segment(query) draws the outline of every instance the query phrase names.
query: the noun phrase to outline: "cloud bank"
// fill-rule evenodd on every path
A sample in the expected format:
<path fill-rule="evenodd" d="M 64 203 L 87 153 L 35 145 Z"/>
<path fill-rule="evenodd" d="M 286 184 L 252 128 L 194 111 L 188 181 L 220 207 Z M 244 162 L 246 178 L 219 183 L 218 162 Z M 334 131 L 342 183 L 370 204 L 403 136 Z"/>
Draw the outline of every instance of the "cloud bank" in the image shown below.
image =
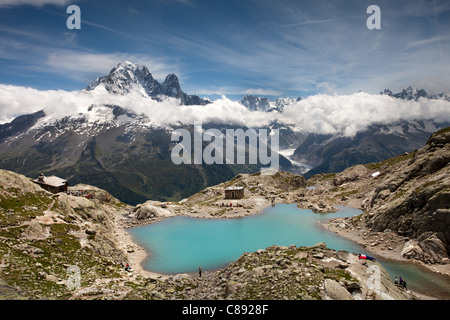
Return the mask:
<path fill-rule="evenodd" d="M 48 121 L 68 116 L 77 116 L 89 114 L 88 108 L 93 105 L 117 105 L 141 115 L 146 115 L 152 124 L 167 126 L 182 124 L 193 124 L 195 120 L 205 123 L 216 123 L 258 128 L 268 127 L 273 121 L 291 126 L 299 130 L 324 134 L 335 134 L 340 133 L 349 137 L 368 128 L 371 124 L 390 123 L 400 120 L 418 120 L 431 119 L 441 122 L 450 122 L 450 102 L 443 100 L 434 100 L 422 99 L 418 101 L 406 101 L 383 95 L 374 95 L 361 92 L 349 95 L 314 95 L 285 107 L 283 112 L 267 112 L 251 111 L 237 101 L 233 101 L 224 96 L 210 104 L 205 106 L 181 106 L 176 99 L 168 98 L 160 102 L 144 96 L 136 91 L 126 95 L 113 95 L 104 90 L 86 91 L 69 91 L 57 90 L 43 91 L 30 88 L 7 85 L 0 85 L 0 123 L 8 122 L 18 115 L 31 113 L 42 109 L 46 112 Z"/>
<path fill-rule="evenodd" d="M 308 132 L 329 133 L 333 134 L 337 133 L 341 133 L 347 136 L 353 136 L 357 133 L 366 129 L 373 124 L 387 124 L 401 120 L 423 120 L 430 119 L 440 122 L 446 122 L 450 121 L 450 102 L 443 100 L 421 99 L 418 101 L 410 101 L 398 99 L 385 95 L 376 95 L 361 92 L 349 95 L 315 95 L 294 104 L 286 106 L 280 119 L 284 123 L 294 125 Z"/>

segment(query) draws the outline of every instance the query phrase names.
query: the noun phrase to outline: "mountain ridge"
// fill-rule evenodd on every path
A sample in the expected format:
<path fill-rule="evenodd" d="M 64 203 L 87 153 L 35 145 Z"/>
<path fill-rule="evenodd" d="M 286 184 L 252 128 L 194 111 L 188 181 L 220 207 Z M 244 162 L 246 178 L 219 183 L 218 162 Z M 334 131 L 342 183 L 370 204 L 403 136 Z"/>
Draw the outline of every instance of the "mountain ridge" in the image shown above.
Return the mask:
<path fill-rule="evenodd" d="M 262 95 L 254 95 L 248 94 L 243 96 L 239 102 L 251 110 L 262 111 L 282 111 L 285 106 L 302 100 L 308 97 L 298 97 L 295 99 L 288 97 L 277 97 L 273 101 L 269 98 Z M 450 96 L 443 92 L 439 94 L 428 94 L 425 89 L 415 88 L 410 86 L 397 93 L 393 93 L 389 88 L 384 90 L 379 93 L 381 95 L 386 95 L 398 99 L 410 101 L 410 100 L 417 101 L 421 98 L 428 99 L 450 101 Z"/>
<path fill-rule="evenodd" d="M 348 167 L 358 164 L 364 164 L 383 160 L 403 153 L 412 151 L 421 148 L 426 142 L 431 134 L 436 131 L 449 125 L 450 123 L 439 123 L 429 121 L 400 121 L 387 125 L 372 125 L 365 131 L 357 133 L 355 137 L 351 138 L 337 135 L 323 135 L 311 133 L 307 138 L 294 152 L 292 159 L 309 165 L 315 164 L 314 168 L 305 174 L 306 179 L 318 173 L 328 173 L 341 171 Z"/>

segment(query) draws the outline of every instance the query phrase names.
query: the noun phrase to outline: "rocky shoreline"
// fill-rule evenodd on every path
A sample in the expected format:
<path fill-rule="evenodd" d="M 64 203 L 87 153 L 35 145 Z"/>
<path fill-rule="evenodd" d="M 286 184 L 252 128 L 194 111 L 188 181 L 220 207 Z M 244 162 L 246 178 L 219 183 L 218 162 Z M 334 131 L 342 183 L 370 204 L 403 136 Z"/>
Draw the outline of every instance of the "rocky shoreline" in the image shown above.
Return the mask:
<path fill-rule="evenodd" d="M 405 262 L 418 265 L 426 269 L 431 272 L 444 276 L 450 279 L 450 264 L 427 264 L 421 261 L 408 259 L 402 255 L 406 244 L 411 240 L 391 232 L 371 232 L 366 229 L 360 219 L 350 218 L 343 218 L 341 219 L 332 219 L 326 223 L 322 224 L 324 228 L 335 233 L 344 238 L 351 240 L 364 247 L 373 254 L 386 260 Z"/>

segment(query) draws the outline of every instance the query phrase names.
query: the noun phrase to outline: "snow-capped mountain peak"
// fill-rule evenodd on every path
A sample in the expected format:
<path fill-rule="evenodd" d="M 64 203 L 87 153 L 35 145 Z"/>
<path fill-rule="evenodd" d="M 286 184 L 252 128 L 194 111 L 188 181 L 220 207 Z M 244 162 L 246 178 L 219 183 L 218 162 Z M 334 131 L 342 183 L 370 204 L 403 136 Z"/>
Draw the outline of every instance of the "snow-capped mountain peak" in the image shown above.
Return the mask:
<path fill-rule="evenodd" d="M 386 89 L 382 92 L 379 94 L 386 95 L 396 98 L 406 100 L 412 100 L 417 101 L 421 98 L 430 99 L 443 99 L 449 101 L 450 101 L 450 97 L 443 93 L 437 95 L 431 94 L 429 94 L 423 89 L 414 88 L 410 86 L 408 88 L 404 89 L 400 92 L 394 94 L 390 89 Z"/>
<path fill-rule="evenodd" d="M 196 105 L 194 104 L 204 105 L 209 103 L 209 101 L 201 99 L 198 96 L 185 94 L 181 89 L 178 78 L 175 74 L 169 74 L 162 84 L 154 78 L 146 66 L 139 65 L 126 61 L 119 64 L 111 70 L 109 74 L 98 78 L 85 88 L 86 91 L 91 91 L 102 88 L 111 93 L 123 95 L 133 91 L 137 91 L 154 99 L 159 100 L 164 96 L 173 97 L 179 99 L 181 104 L 186 105 Z"/>
<path fill-rule="evenodd" d="M 285 106 L 292 104 L 301 100 L 301 98 L 293 99 L 288 97 L 284 98 L 278 98 L 274 101 L 272 101 L 266 97 L 261 97 L 250 95 L 246 95 L 241 99 L 240 103 L 247 107 L 249 110 L 256 111 L 271 112 L 275 111 L 282 112 Z"/>
<path fill-rule="evenodd" d="M 116 94 L 127 94 L 134 88 L 141 88 L 149 95 L 159 83 L 153 77 L 147 67 L 134 64 L 128 61 L 119 64 L 111 70 L 108 75 L 98 78 L 89 85 L 86 89 L 87 91 L 91 91 L 101 86 L 105 88 L 108 92 Z"/>

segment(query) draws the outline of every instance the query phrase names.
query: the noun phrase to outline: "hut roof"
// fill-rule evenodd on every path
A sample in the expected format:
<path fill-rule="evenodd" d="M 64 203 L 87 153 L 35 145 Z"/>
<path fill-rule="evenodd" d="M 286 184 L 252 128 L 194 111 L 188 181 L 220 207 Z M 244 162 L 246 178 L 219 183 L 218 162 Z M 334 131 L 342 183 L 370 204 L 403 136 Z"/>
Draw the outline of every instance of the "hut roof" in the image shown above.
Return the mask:
<path fill-rule="evenodd" d="M 34 182 L 38 183 L 39 184 L 43 184 L 48 185 L 54 187 L 61 187 L 67 184 L 67 180 L 65 180 L 56 176 L 44 177 L 41 176 L 40 178 L 34 180 Z"/>
<path fill-rule="evenodd" d="M 224 190 L 229 191 L 233 191 L 242 190 L 245 188 L 243 187 L 229 187 Z"/>

